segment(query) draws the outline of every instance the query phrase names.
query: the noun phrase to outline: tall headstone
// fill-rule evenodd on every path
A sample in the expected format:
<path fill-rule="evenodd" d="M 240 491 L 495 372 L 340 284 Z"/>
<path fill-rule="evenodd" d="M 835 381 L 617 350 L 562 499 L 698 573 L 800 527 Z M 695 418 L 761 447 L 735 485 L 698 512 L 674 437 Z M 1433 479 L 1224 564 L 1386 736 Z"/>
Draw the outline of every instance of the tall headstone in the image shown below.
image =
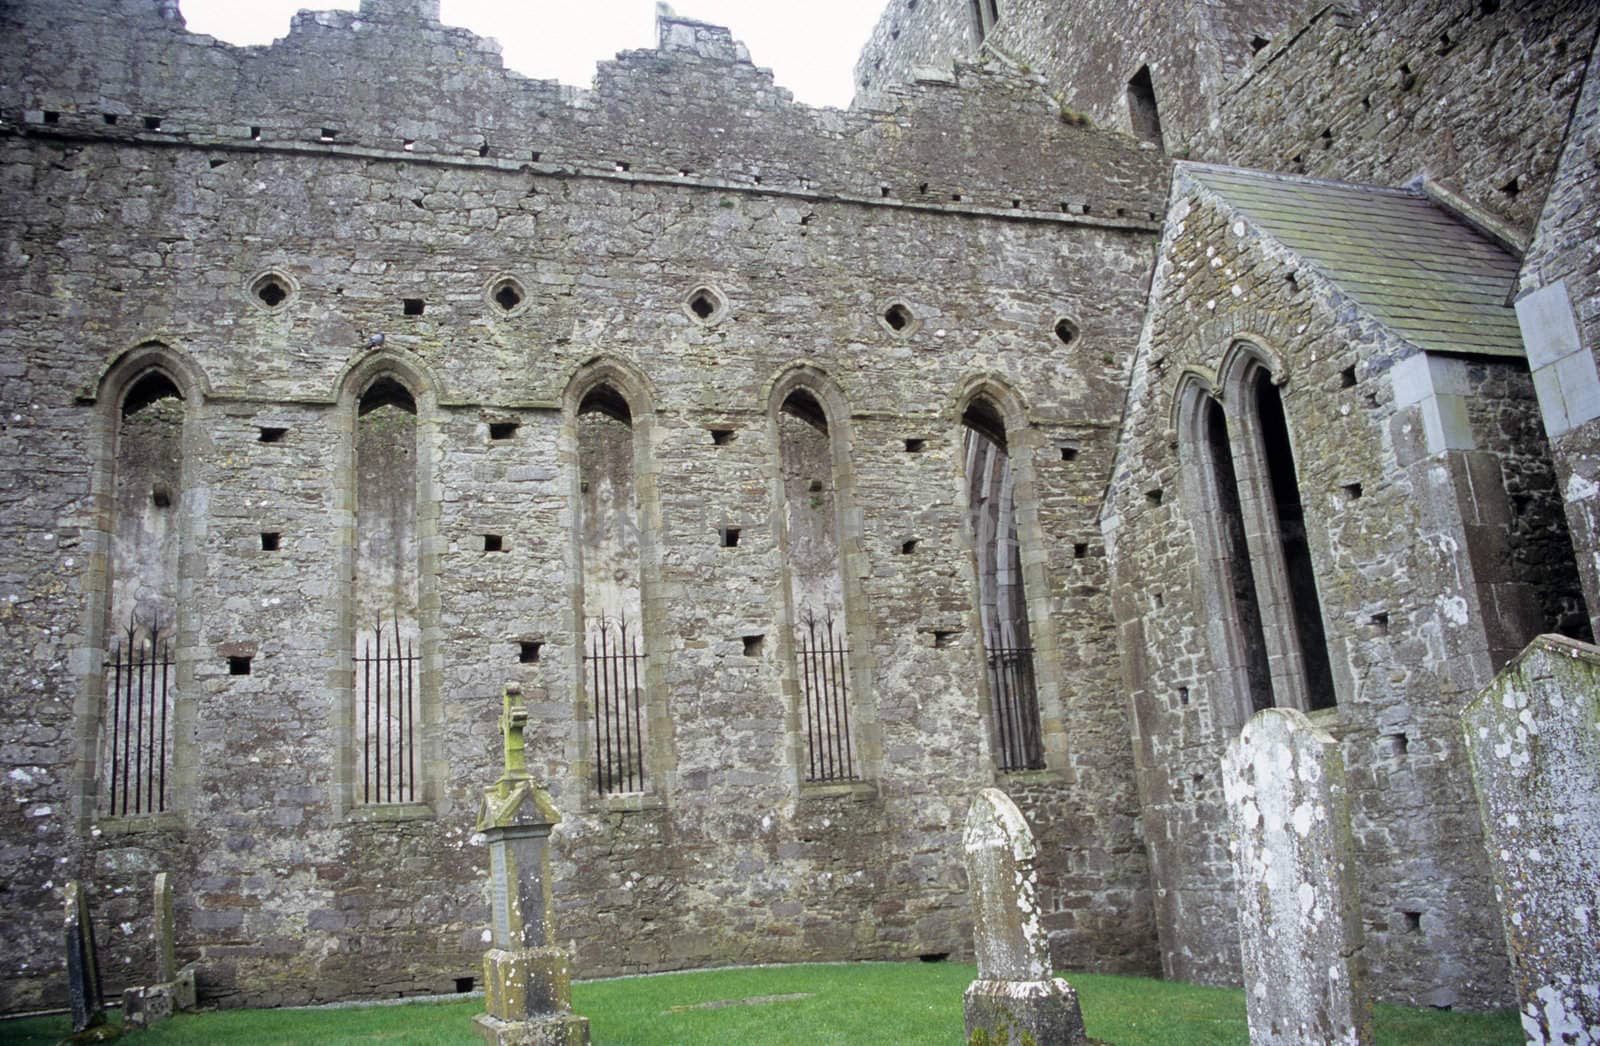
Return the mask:
<path fill-rule="evenodd" d="M 970 807 L 962 841 L 974 913 L 978 975 L 963 995 L 967 1042 L 1016 1046 L 1024 1043 L 1077 1045 L 1087 1042 L 1076 992 L 1066 980 L 1052 977 L 1048 943 L 1042 927 L 1036 898 L 1035 841 L 1027 822 L 1010 798 L 997 788 L 980 790 Z"/>
<path fill-rule="evenodd" d="M 104 1023 L 105 1019 L 102 990 L 91 920 L 86 894 L 77 880 L 66 883 L 64 907 L 64 927 L 72 1027 L 75 1034 Z"/>
<path fill-rule="evenodd" d="M 1232 853 L 1238 897 L 1240 937 L 1251 1044 L 1358 1044 L 1371 1042 L 1371 1003 L 1365 980 L 1365 959 L 1344 768 L 1337 742 L 1294 709 L 1266 709 L 1250 719 L 1223 759 L 1224 790 L 1231 811 Z"/>
<path fill-rule="evenodd" d="M 1600 648 L 1553 635 L 1537 637 L 1462 713 L 1469 759 L 1525 1033 L 1528 1043 L 1600 1044 Z"/>
<path fill-rule="evenodd" d="M 548 844 L 550 833 L 560 816 L 546 793 L 531 778 L 526 767 L 524 734 L 528 713 L 519 703 L 520 689 L 514 685 L 505 688 L 502 722 L 505 768 L 497 782 L 485 791 L 476 828 L 485 835 L 489 849 L 493 947 L 485 954 L 485 1011 L 473 1020 L 485 1042 L 502 1046 L 583 1046 L 588 1043 L 588 1020 L 571 1012 L 570 972 L 566 955 L 555 945 L 552 919 Z"/>

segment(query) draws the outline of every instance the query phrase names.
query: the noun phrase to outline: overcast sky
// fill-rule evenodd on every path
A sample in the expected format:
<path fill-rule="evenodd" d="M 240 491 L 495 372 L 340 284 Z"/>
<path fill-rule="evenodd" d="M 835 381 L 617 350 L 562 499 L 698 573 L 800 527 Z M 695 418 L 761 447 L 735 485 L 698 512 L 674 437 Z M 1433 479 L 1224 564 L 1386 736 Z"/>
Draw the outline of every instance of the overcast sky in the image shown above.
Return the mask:
<path fill-rule="evenodd" d="M 852 94 L 851 67 L 884 5 L 878 0 L 674 0 L 677 14 L 731 27 L 735 37 L 747 45 L 754 63 L 773 70 L 778 84 L 809 105 L 846 107 Z M 623 50 L 654 47 L 654 0 L 581 0 L 576 4 L 547 0 L 442 0 L 441 20 L 499 40 L 506 66 L 522 74 L 586 87 L 591 85 L 595 64 Z M 263 44 L 287 34 L 290 18 L 297 9 L 357 9 L 359 0 L 180 0 L 189 29 L 238 44 Z"/>

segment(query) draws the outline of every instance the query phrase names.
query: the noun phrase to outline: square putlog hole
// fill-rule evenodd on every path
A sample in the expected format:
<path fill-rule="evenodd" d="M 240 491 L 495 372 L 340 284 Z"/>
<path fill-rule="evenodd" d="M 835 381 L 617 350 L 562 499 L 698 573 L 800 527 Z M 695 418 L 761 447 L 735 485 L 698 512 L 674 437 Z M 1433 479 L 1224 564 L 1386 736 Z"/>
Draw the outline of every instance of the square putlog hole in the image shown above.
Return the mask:
<path fill-rule="evenodd" d="M 269 427 L 263 426 L 258 429 L 258 442 L 271 444 L 282 442 L 287 435 L 288 429 L 283 427 Z"/>
<path fill-rule="evenodd" d="M 933 633 L 933 644 L 936 649 L 948 648 L 955 645 L 959 632 L 955 630 L 935 630 Z"/>
<path fill-rule="evenodd" d="M 229 674 L 233 676 L 243 676 L 252 674 L 252 657 L 248 656 L 228 656 Z"/>
<path fill-rule="evenodd" d="M 913 454 L 922 453 L 926 447 L 926 440 L 918 438 L 909 438 L 904 441 L 905 452 Z"/>
<path fill-rule="evenodd" d="M 483 552 L 504 552 L 506 549 L 503 536 L 496 534 L 485 534 L 483 537 Z"/>
<path fill-rule="evenodd" d="M 489 438 L 494 441 L 503 441 L 512 439 L 515 435 L 520 426 L 518 422 L 502 421 L 500 422 L 491 422 L 488 427 L 489 431 Z"/>
<path fill-rule="evenodd" d="M 425 310 L 425 300 L 418 298 L 407 298 L 402 301 L 403 307 L 403 314 L 407 316 L 420 316 L 424 314 Z"/>
<path fill-rule="evenodd" d="M 902 542 L 900 550 L 902 555 L 912 555 L 916 553 L 919 543 L 919 539 L 910 539 Z"/>
<path fill-rule="evenodd" d="M 725 446 L 731 444 L 735 438 L 735 430 L 730 428 L 714 428 L 709 430 L 713 444 L 717 446 Z"/>
<path fill-rule="evenodd" d="M 754 658 L 762 656 L 764 651 L 765 639 L 764 634 L 755 634 L 742 636 L 743 652 L 744 656 Z"/>
<path fill-rule="evenodd" d="M 260 546 L 263 551 L 279 551 L 281 547 L 281 536 L 280 532 L 260 532 Z"/>
<path fill-rule="evenodd" d="M 540 662 L 541 658 L 542 641 L 536 640 L 521 640 L 519 644 L 519 663 L 527 664 Z"/>
<path fill-rule="evenodd" d="M 741 532 L 740 527 L 724 526 L 718 529 L 720 547 L 731 548 L 738 546 Z"/>

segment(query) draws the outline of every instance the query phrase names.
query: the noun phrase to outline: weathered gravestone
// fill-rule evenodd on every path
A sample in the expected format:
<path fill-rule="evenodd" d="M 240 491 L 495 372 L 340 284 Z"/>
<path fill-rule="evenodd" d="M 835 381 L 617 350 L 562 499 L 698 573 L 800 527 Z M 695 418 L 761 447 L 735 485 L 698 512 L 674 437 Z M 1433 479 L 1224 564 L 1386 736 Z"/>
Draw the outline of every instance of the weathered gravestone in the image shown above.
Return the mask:
<path fill-rule="evenodd" d="M 1472 773 L 1526 1037 L 1530 1043 L 1600 1044 L 1600 648 L 1552 635 L 1537 637 L 1461 714 Z"/>
<path fill-rule="evenodd" d="M 497 782 L 485 791 L 477 827 L 487 838 L 491 864 L 492 947 L 485 955 L 485 1012 L 474 1018 L 475 1027 L 487 1042 L 501 1046 L 582 1046 L 589 1042 L 588 1020 L 571 1012 L 570 977 L 567 956 L 553 943 L 548 838 L 559 816 L 547 794 L 531 778 L 526 769 L 524 733 L 528 714 L 512 700 L 521 696 L 517 686 L 506 687 L 502 723 L 506 768 Z"/>
<path fill-rule="evenodd" d="M 978 975 L 963 995 L 967 1042 L 989 1046 L 1033 1044 L 1073 1046 L 1087 1042 L 1076 992 L 1066 980 L 1052 977 L 1047 939 L 1040 923 L 1036 899 L 1035 840 L 1022 814 L 1005 792 L 986 787 L 973 799 L 966 822 L 963 845 L 974 913 Z"/>
<path fill-rule="evenodd" d="M 98 968 L 92 924 L 86 895 L 80 883 L 75 880 L 66 883 L 64 906 L 64 928 L 71 1015 L 73 1032 L 80 1033 L 105 1022 L 105 1018 L 100 973 Z"/>
<path fill-rule="evenodd" d="M 125 1026 L 134 1027 L 148 1026 L 172 1016 L 175 1011 L 193 1009 L 196 1004 L 195 972 L 192 966 L 179 970 L 176 963 L 172 891 L 168 873 L 162 872 L 155 876 L 151 937 L 155 948 L 157 981 L 153 985 L 132 987 L 123 990 L 122 1013 Z"/>
<path fill-rule="evenodd" d="M 1253 716 L 1223 758 L 1224 791 L 1232 814 L 1232 852 L 1238 896 L 1240 938 L 1250 1035 L 1252 1044 L 1370 1043 L 1372 1007 L 1367 993 L 1362 932 L 1343 762 L 1336 742 L 1295 709 L 1268 709 Z"/>

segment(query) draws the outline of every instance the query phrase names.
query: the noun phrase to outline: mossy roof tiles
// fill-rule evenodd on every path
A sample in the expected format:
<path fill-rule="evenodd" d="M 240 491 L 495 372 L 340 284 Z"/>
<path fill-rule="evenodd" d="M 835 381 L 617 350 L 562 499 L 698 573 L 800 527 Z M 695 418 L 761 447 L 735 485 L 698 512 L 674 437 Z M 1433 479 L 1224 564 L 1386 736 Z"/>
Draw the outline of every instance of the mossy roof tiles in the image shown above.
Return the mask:
<path fill-rule="evenodd" d="M 1513 308 L 1508 303 L 1519 269 L 1518 259 L 1425 197 L 1409 191 L 1339 183 L 1202 165 L 1181 165 L 1181 172 L 1222 197 L 1242 218 L 1317 269 L 1379 322 L 1425 351 L 1523 356 L 1524 350 Z"/>

